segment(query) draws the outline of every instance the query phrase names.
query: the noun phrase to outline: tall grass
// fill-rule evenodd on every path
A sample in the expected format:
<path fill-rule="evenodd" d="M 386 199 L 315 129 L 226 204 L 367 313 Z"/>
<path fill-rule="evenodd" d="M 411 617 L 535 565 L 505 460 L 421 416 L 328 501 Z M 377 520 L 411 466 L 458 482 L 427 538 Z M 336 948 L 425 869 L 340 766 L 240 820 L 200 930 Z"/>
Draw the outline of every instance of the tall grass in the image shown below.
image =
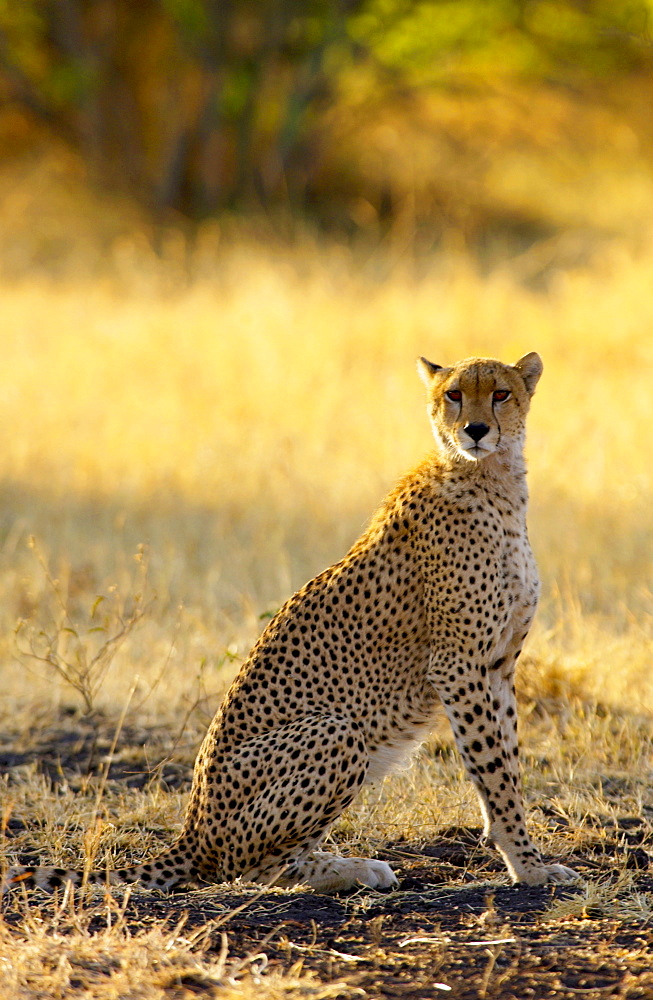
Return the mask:
<path fill-rule="evenodd" d="M 25 276 L 0 282 L 3 328 L 0 373 L 0 538 L 1 664 L 3 688 L 22 698 L 71 698 L 68 690 L 23 657 L 20 663 L 12 633 L 19 619 L 37 632 L 57 617 L 50 582 L 27 543 L 34 535 L 70 605 L 88 630 L 97 596 L 129 592 L 135 578 L 134 556 L 141 542 L 149 547 L 149 584 L 157 603 L 117 654 L 103 693 L 121 705 L 138 671 L 145 692 L 157 680 L 157 704 L 170 705 L 193 679 L 219 676 L 213 669 L 244 653 L 261 626 L 260 619 L 310 576 L 343 553 L 394 480 L 431 447 L 422 394 L 413 364 L 420 353 L 443 365 L 475 353 L 513 361 L 528 350 L 539 350 L 546 366 L 528 424 L 532 537 L 543 579 L 543 602 L 530 648 L 531 666 L 542 686 L 580 688 L 589 695 L 648 711 L 653 709 L 650 663 L 653 629 L 651 586 L 653 466 L 647 441 L 653 368 L 653 302 L 649 292 L 653 248 L 634 253 L 617 244 L 602 251 L 587 268 L 550 275 L 546 292 L 526 285 L 519 262 L 481 275 L 466 256 L 453 252 L 418 264 L 381 250 L 368 254 L 306 238 L 290 249 L 243 238 L 224 243 L 210 230 L 191 248 L 180 234 L 171 234 L 157 257 L 139 237 L 114 243 L 111 272 Z"/>
<path fill-rule="evenodd" d="M 529 418 L 531 534 L 543 579 L 542 604 L 520 674 L 524 777 L 531 825 L 547 853 L 563 861 L 604 835 L 605 818 L 648 814 L 653 613 L 651 586 L 653 471 L 647 440 L 653 367 L 653 304 L 649 292 L 653 248 L 606 244 L 584 269 L 553 269 L 554 246 L 542 247 L 482 274 L 459 249 L 418 261 L 404 242 L 365 251 L 302 235 L 291 244 L 208 226 L 192 241 L 174 230 L 152 238 L 136 219 L 98 217 L 96 203 L 83 202 L 83 223 L 59 200 L 61 188 L 37 202 L 34 177 L 13 187 L 14 247 L 0 231 L 0 429 L 0 729 L 16 762 L 0 785 L 0 815 L 18 820 L 5 845 L 10 860 L 24 851 L 61 864 L 128 864 L 170 842 L 183 812 L 184 791 L 154 780 L 135 790 L 109 773 L 116 746 L 136 775 L 154 777 L 165 754 L 187 774 L 200 737 L 224 689 L 269 614 L 304 580 L 343 554 L 392 483 L 432 445 L 414 361 L 420 353 L 444 365 L 474 353 L 513 361 L 530 349 L 540 351 L 546 367 Z M 8 956 L 0 996 L 60 994 L 83 990 L 96 997 L 168 995 L 184 983 L 230 995 L 327 997 L 361 990 L 344 982 L 322 984 L 294 964 L 285 977 L 273 970 L 261 982 L 258 953 L 239 960 L 227 955 L 227 944 L 160 919 L 140 930 L 109 896 L 106 933 L 95 929 L 96 907 L 77 906 L 67 895 L 50 913 L 26 903 L 19 923 L 0 925 L 0 952 Z M 414 769 L 364 793 L 336 825 L 333 838 L 347 851 L 374 852 L 390 841 L 390 860 L 403 865 L 402 843 L 432 837 L 436 829 L 478 824 L 478 804 L 442 721 Z M 94 739 L 103 767 L 65 767 L 54 785 L 33 760 L 34 747 L 67 748 L 87 760 Z M 617 904 L 604 885 L 588 891 L 576 908 L 599 904 L 613 916 Z M 625 920 L 650 918 L 650 899 L 632 890 Z M 480 847 L 472 859 L 473 875 L 496 874 L 496 859 Z M 73 705 L 108 711 L 83 720 L 73 715 L 62 729 L 57 710 Z M 27 204 L 30 226 L 17 221 Z"/>

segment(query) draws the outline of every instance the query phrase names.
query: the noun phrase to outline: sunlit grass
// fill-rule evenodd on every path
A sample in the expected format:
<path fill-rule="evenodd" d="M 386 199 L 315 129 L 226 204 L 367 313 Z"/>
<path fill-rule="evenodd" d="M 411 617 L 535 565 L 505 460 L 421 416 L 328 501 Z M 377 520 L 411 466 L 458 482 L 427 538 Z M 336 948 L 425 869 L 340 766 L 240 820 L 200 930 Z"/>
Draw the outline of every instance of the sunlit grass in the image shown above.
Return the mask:
<path fill-rule="evenodd" d="M 149 544 L 149 584 L 157 599 L 147 621 L 116 659 L 153 678 L 166 662 L 163 698 L 204 663 L 222 664 L 227 646 L 242 654 L 261 626 L 258 618 L 347 548 L 393 481 L 431 447 L 421 390 L 413 365 L 421 353 L 443 365 L 475 353 L 512 361 L 528 350 L 539 350 L 546 364 L 529 423 L 531 534 L 544 582 L 542 607 L 530 649 L 544 685 L 566 678 L 595 696 L 648 710 L 653 706 L 650 665 L 653 606 L 650 587 L 652 468 L 646 442 L 653 363 L 653 307 L 648 282 L 653 253 L 635 255 L 615 246 L 587 270 L 560 274 L 548 294 L 528 289 L 504 266 L 481 278 L 465 257 L 438 258 L 416 271 L 379 253 L 365 260 L 345 248 L 307 241 L 296 249 L 270 250 L 249 240 L 191 251 L 179 235 L 159 263 L 138 241 L 118 248 L 132 263 L 109 278 L 29 279 L 0 285 L 4 337 L 0 387 L 2 526 L 3 670 L 21 686 L 11 634 L 18 618 L 37 621 L 53 595 L 27 540 L 34 535 L 83 618 L 111 585 L 121 593 L 133 585 L 133 558 L 140 542 Z M 124 700 L 125 683 L 107 696 Z"/>
<path fill-rule="evenodd" d="M 209 227 L 192 243 L 176 232 L 161 235 L 157 254 L 144 234 L 112 238 L 103 267 L 82 257 L 56 279 L 24 270 L 20 280 L 0 279 L 3 326 L 0 377 L 0 656 L 0 725 L 12 752 L 27 754 L 0 782 L 1 820 L 18 820 L 2 844 L 7 864 L 26 854 L 51 863 L 114 866 L 149 857 L 179 831 L 187 781 L 168 786 L 159 765 L 167 758 L 189 775 L 196 748 L 227 684 L 269 615 L 299 584 L 344 553 L 387 490 L 432 445 L 414 359 L 422 354 L 443 365 L 476 353 L 513 361 L 528 350 L 539 350 L 546 365 L 529 420 L 531 534 L 543 580 L 542 606 L 519 673 L 524 784 L 530 827 L 548 856 L 567 863 L 597 855 L 588 872 L 602 871 L 608 825 L 622 816 L 650 817 L 653 607 L 650 573 L 653 472 L 646 445 L 653 357 L 652 249 L 635 254 L 618 244 L 597 253 L 591 268 L 550 274 L 537 291 L 524 284 L 524 259 L 479 274 L 468 256 L 456 252 L 420 261 L 405 259 L 391 247 L 365 253 L 304 235 L 293 249 Z M 30 901 L 16 926 L 1 925 L 0 953 L 10 956 L 4 997 L 86 988 L 94 997 L 167 996 L 181 981 L 239 996 L 330 996 L 357 989 L 306 977 L 297 963 L 283 978 L 219 951 L 220 946 L 163 920 L 136 931 L 110 900 L 43 911 L 40 900 Z M 508 880 L 494 852 L 479 844 L 466 870 L 415 857 L 415 849 L 444 831 L 480 826 L 478 804 L 443 719 L 412 768 L 365 792 L 336 824 L 331 837 L 344 853 L 386 853 L 394 865 L 426 866 L 434 881 Z M 651 901 L 631 884 L 624 878 L 585 885 L 581 896 L 551 911 L 554 922 L 598 910 L 621 920 L 649 921 Z M 54 783 L 33 760 L 34 747 L 56 747 L 63 733 L 80 740 L 80 769 L 64 767 Z M 58 710 L 85 703 L 69 682 L 96 661 L 100 672 L 87 676 L 87 703 L 104 710 L 84 722 Z M 142 789 L 106 776 L 113 733 Z M 113 907 L 107 933 L 88 923 L 99 906 Z M 98 740 L 100 766 L 89 764 L 89 732 Z M 130 621 L 123 637 L 94 660 Z"/>
<path fill-rule="evenodd" d="M 187 914 L 176 920 L 144 923 L 135 930 L 126 917 L 129 895 L 119 902 L 107 895 L 103 903 L 86 907 L 67 893 L 53 910 L 35 901 L 16 926 L 0 921 L 0 997 L 5 1000 L 21 997 L 92 997 L 98 1000 L 122 1000 L 127 996 L 144 1000 L 163 1000 L 170 997 L 186 997 L 201 994 L 235 1000 L 296 998 L 322 1000 L 328 997 L 358 996 L 358 992 L 343 982 L 322 983 L 298 963 L 285 973 L 266 969 L 267 956 L 259 950 L 240 958 L 230 955 L 228 936 L 219 930 L 220 920 L 194 929 L 187 926 Z"/>

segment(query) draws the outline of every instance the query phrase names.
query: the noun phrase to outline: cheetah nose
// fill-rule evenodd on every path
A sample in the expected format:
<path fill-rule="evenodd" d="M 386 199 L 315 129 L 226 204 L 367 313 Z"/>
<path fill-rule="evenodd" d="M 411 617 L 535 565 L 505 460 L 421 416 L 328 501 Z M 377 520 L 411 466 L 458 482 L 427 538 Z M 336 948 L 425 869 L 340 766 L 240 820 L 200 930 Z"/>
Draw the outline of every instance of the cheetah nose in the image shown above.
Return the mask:
<path fill-rule="evenodd" d="M 464 432 L 476 442 L 478 443 L 489 431 L 489 426 L 481 421 L 467 424 L 464 428 Z"/>

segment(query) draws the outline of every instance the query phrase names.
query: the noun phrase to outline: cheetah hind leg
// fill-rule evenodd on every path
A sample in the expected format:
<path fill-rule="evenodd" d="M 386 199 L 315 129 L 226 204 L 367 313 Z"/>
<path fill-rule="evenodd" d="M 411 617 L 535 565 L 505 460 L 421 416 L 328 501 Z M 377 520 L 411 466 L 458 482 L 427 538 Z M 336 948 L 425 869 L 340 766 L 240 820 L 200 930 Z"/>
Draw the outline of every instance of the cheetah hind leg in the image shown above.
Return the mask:
<path fill-rule="evenodd" d="M 238 777 L 251 760 L 267 763 L 269 778 L 245 808 L 220 813 L 222 863 L 227 879 L 239 877 L 264 884 L 272 883 L 284 887 L 305 883 L 317 892 L 334 893 L 361 884 L 374 888 L 389 888 L 397 885 L 397 880 L 388 863 L 359 857 L 342 857 L 318 849 L 331 824 L 351 802 L 365 782 L 369 764 L 369 756 L 363 735 L 355 722 L 334 713 L 314 713 L 241 744 L 230 756 L 231 770 Z M 237 795 L 238 789 L 229 785 L 231 777 L 227 772 L 223 777 L 222 802 Z M 207 856 L 211 845 L 207 840 L 203 851 Z"/>
<path fill-rule="evenodd" d="M 399 884 L 395 874 L 386 862 L 358 857 L 344 857 L 321 851 L 315 850 L 309 852 L 290 866 L 276 884 L 291 885 L 298 883 L 306 883 L 316 892 L 328 894 L 349 889 L 359 884 L 378 889 L 387 889 L 394 888 Z"/>

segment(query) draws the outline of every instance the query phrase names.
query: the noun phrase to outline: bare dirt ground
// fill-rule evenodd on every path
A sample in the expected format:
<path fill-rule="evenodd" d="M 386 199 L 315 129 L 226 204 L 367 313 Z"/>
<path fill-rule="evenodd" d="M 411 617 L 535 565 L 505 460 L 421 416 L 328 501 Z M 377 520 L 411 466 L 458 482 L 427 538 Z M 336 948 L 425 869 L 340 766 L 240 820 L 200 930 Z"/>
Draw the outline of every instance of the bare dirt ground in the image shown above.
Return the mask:
<path fill-rule="evenodd" d="M 249 886 L 212 887 L 166 896 L 134 888 L 112 892 L 125 924 L 134 933 L 158 924 L 184 923 L 185 933 L 200 939 L 205 952 L 245 959 L 262 973 L 313 972 L 321 984 L 339 983 L 331 994 L 422 999 L 447 995 L 467 1000 L 482 998 L 636 998 L 653 998 L 653 877 L 648 868 L 653 842 L 653 819 L 645 807 L 641 816 L 618 816 L 591 835 L 591 817 L 583 844 L 571 860 L 583 879 L 577 886 L 533 888 L 507 885 L 500 860 L 479 843 L 479 828 L 441 828 L 429 841 L 386 843 L 377 854 L 392 863 L 400 880 L 399 890 L 384 894 L 362 889 L 348 896 L 330 897 Z M 149 760 L 161 734 L 125 727 L 113 756 L 107 757 L 114 737 L 108 724 L 63 718 L 27 745 L 8 733 L 0 738 L 0 767 L 11 789 L 12 775 L 30 769 L 42 772 L 52 784 L 76 788 L 99 773 L 110 790 L 144 788 L 153 779 L 142 749 L 147 739 Z M 219 996 L 219 985 L 209 975 L 190 970 L 162 981 L 163 996 Z M 29 828 L 20 816 L 8 815 L 5 826 L 5 851 L 31 864 L 39 860 L 39 849 L 29 850 Z M 37 893 L 30 902 L 16 894 L 6 905 L 3 918 L 10 933 L 18 929 L 32 906 L 41 918 L 58 903 Z M 84 903 L 89 933 L 105 931 L 110 908 L 96 891 Z M 187 787 L 191 763 L 167 763 L 157 769 L 157 779 L 168 789 Z M 550 808 L 549 822 L 564 827 L 564 817 Z M 78 984 L 81 996 L 88 985 L 82 968 Z"/>

